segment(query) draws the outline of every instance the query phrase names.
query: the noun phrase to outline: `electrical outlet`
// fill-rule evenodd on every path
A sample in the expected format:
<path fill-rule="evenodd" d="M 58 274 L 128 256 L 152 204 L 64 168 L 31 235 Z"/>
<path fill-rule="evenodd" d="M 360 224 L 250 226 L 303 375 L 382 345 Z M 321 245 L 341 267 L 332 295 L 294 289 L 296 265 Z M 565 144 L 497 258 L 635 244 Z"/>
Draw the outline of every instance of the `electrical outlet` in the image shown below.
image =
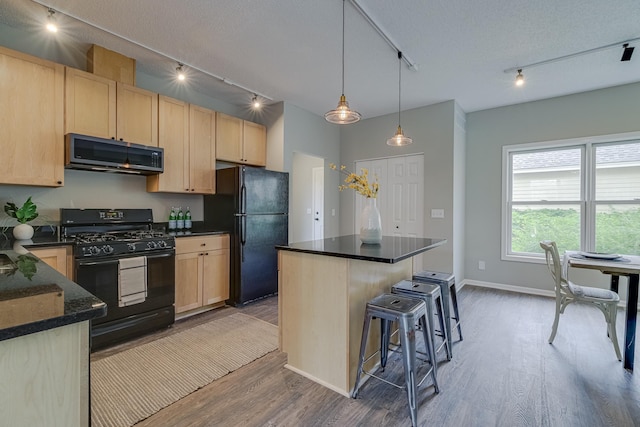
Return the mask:
<path fill-rule="evenodd" d="M 335 209 L 331 209 L 331 215 L 334 216 L 335 216 Z"/>
<path fill-rule="evenodd" d="M 444 209 L 431 209 L 431 218 L 444 218 Z"/>
<path fill-rule="evenodd" d="M 480 260 L 478 263 L 478 269 L 484 271 L 486 266 L 485 261 Z"/>

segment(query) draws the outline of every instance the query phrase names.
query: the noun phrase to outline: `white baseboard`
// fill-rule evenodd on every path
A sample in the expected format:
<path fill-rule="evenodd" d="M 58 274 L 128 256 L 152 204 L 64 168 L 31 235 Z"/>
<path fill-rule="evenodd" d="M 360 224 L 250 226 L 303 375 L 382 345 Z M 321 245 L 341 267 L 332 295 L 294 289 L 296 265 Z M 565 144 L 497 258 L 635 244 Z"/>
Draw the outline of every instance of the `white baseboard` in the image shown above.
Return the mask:
<path fill-rule="evenodd" d="M 555 298 L 555 291 L 549 290 L 544 290 L 533 288 L 497 283 L 466 279 L 465 278 L 457 289 L 462 289 L 466 285 L 509 291 L 514 292 L 548 297 Z M 620 300 L 619 306 L 626 309 L 626 301 Z"/>

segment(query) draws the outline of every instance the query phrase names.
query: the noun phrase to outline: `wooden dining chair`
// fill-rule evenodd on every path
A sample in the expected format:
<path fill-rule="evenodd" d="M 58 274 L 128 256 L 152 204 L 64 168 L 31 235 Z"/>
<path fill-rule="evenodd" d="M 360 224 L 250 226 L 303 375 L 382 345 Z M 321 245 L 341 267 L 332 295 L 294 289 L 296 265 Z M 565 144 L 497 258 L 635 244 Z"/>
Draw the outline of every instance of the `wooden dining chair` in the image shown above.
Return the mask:
<path fill-rule="evenodd" d="M 556 304 L 555 317 L 551 334 L 549 338 L 549 343 L 552 344 L 557 332 L 560 314 L 564 313 L 565 308 L 573 302 L 580 302 L 590 304 L 596 307 L 602 311 L 605 317 L 608 335 L 613 344 L 618 360 L 622 360 L 616 332 L 616 324 L 617 308 L 619 300 L 619 295 L 615 292 L 604 289 L 577 285 L 568 280 L 566 272 L 560 259 L 557 247 L 555 241 L 541 241 L 540 246 L 545 252 L 547 265 L 554 280 L 556 297 Z"/>

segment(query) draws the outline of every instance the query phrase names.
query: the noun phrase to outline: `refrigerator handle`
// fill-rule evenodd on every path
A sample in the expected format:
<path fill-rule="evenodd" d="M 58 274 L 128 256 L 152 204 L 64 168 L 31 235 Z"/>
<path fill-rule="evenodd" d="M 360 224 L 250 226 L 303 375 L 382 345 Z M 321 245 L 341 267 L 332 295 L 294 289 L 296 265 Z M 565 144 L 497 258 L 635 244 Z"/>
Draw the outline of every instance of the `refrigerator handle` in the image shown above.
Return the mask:
<path fill-rule="evenodd" d="M 242 214 L 246 214 L 246 188 L 244 184 L 245 183 L 243 183 L 240 190 L 240 213 Z"/>
<path fill-rule="evenodd" d="M 246 242 L 245 230 L 246 228 L 246 216 L 242 215 L 240 219 L 240 250 L 241 262 L 244 262 L 244 246 Z"/>

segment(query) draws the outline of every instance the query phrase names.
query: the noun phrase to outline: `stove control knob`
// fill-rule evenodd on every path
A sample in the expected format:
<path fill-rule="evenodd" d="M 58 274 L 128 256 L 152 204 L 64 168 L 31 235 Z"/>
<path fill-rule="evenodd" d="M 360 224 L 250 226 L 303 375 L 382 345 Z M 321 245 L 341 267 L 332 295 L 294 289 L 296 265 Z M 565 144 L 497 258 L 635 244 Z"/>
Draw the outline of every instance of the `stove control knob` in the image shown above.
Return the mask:
<path fill-rule="evenodd" d="M 136 247 L 135 243 L 128 243 L 127 246 L 128 246 L 128 250 L 131 251 L 135 251 Z"/>
<path fill-rule="evenodd" d="M 164 241 L 159 241 L 158 243 L 158 247 L 163 248 L 167 247 L 167 243 Z"/>
<path fill-rule="evenodd" d="M 101 252 L 100 248 L 99 248 L 96 246 L 91 246 L 89 249 L 90 254 L 93 255 L 99 255 Z"/>
<path fill-rule="evenodd" d="M 106 254 L 110 254 L 114 252 L 114 248 L 112 246 L 108 245 L 104 245 L 102 248 L 102 251 Z"/>
<path fill-rule="evenodd" d="M 152 241 L 151 241 L 147 243 L 147 247 L 150 249 L 155 249 L 157 246 L 156 242 Z"/>

